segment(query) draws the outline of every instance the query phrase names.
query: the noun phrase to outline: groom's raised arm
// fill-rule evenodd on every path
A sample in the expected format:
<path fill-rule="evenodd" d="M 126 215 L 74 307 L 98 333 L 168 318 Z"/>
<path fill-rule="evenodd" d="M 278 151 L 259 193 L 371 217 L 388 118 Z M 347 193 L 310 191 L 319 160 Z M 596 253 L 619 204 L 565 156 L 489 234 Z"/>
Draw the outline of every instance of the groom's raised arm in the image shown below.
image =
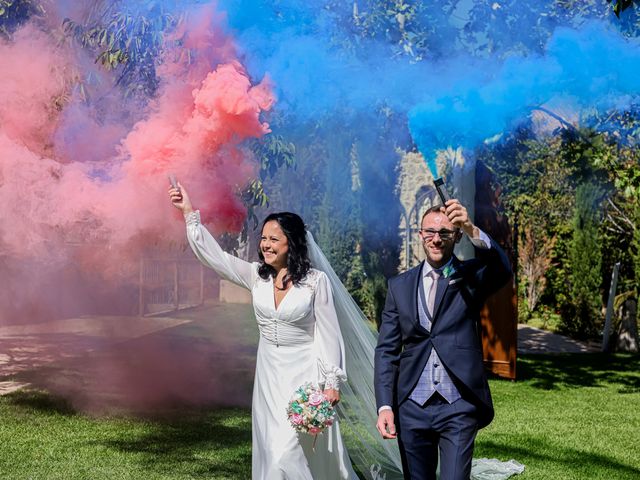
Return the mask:
<path fill-rule="evenodd" d="M 389 407 L 393 405 L 395 382 L 398 361 L 402 346 L 402 336 L 396 302 L 392 292 L 391 282 L 389 282 L 385 305 L 381 318 L 382 319 L 379 333 L 378 342 L 375 353 L 375 361 L 374 380 L 377 408 L 385 406 Z"/>
<path fill-rule="evenodd" d="M 477 278 L 477 282 L 479 286 L 481 294 L 481 298 L 485 299 L 505 285 L 512 277 L 513 273 L 509 259 L 503 249 L 492 239 L 485 234 L 489 243 L 489 248 L 478 248 L 474 243 L 477 258 L 486 265 L 478 271 Z"/>

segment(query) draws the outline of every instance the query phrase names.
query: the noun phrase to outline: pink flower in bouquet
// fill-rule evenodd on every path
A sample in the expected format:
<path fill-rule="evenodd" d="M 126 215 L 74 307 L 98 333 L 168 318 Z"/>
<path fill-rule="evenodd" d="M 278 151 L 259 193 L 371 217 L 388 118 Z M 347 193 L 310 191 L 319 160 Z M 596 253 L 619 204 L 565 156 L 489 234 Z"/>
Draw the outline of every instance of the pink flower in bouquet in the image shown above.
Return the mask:
<path fill-rule="evenodd" d="M 309 397 L 309 405 L 313 406 L 317 406 L 321 404 L 326 398 L 322 392 L 317 391 L 312 393 Z"/>
<path fill-rule="evenodd" d="M 333 424 L 336 413 L 334 409 L 321 390 L 316 386 L 310 383 L 307 383 L 300 386 L 294 393 L 287 408 L 287 414 L 289 422 L 294 429 L 300 433 L 307 433 L 316 436 L 320 433 L 328 426 Z"/>

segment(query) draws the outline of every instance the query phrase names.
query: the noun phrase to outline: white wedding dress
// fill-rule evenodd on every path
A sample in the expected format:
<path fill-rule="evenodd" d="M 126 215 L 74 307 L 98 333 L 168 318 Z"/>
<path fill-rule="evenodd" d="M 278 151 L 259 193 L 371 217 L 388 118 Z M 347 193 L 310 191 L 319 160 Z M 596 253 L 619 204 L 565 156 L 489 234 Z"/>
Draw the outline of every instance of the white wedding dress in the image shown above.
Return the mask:
<path fill-rule="evenodd" d="M 344 446 L 337 421 L 317 438 L 313 449 L 314 436 L 297 433 L 288 422 L 286 408 L 293 393 L 299 386 L 307 382 L 323 384 L 327 387 L 338 386 L 340 381 L 346 381 L 343 339 L 334 307 L 331 286 L 327 277 L 322 271 L 311 269 L 302 284 L 291 287 L 276 309 L 273 279 L 265 280 L 258 276 L 258 263 L 249 263 L 225 252 L 200 222 L 199 212 L 193 212 L 186 217 L 188 241 L 199 260 L 230 281 L 251 291 L 255 315 L 260 333 L 252 402 L 252 480 L 288 479 L 293 480 L 357 479 Z"/>

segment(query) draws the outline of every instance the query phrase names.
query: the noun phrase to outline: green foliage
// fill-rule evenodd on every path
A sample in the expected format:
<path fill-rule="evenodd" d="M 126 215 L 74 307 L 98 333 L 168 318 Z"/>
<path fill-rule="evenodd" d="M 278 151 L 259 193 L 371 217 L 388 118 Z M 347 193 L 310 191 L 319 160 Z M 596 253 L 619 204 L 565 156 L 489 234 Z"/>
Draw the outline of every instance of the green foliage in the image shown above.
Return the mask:
<path fill-rule="evenodd" d="M 161 2 L 146 0 L 134 10 L 128 11 L 124 2 L 106 3 L 96 2 L 98 6 L 86 23 L 81 24 L 67 18 L 63 22 L 63 31 L 83 47 L 95 53 L 97 62 L 107 70 L 116 70 L 118 74 L 115 84 L 123 87 L 126 95 L 147 98 L 154 95 L 158 87 L 158 80 L 156 76 L 156 66 L 161 60 L 166 33 L 174 28 L 180 20 L 172 15 Z"/>
<path fill-rule="evenodd" d="M 620 275 L 618 283 L 618 292 L 625 294 L 631 292 L 636 301 L 640 296 L 640 154 L 638 147 L 640 136 L 640 111 L 637 105 L 633 105 L 623 112 L 615 110 L 593 115 L 589 120 L 595 128 L 604 132 L 601 136 L 607 140 L 611 154 L 598 158 L 597 166 L 607 172 L 609 183 L 614 187 L 606 200 L 604 211 L 605 216 L 601 226 L 603 245 L 608 246 L 603 251 L 603 272 L 606 272 L 608 283 L 614 263 L 621 262 Z"/>
<path fill-rule="evenodd" d="M 345 286 L 356 300 L 360 303 L 357 297 L 361 297 L 360 291 L 361 292 L 366 281 L 366 274 L 363 261 L 362 260 L 362 256 L 359 251 L 354 257 L 351 264 L 351 268 L 347 274 L 345 282 Z"/>
<path fill-rule="evenodd" d="M 572 166 L 558 160 L 563 154 L 565 143 L 561 135 L 538 139 L 529 128 L 523 126 L 497 145 L 483 147 L 478 152 L 479 159 L 483 161 L 495 172 L 502 189 L 502 202 L 511 221 L 521 225 L 527 225 L 551 234 L 562 224 L 569 220 L 573 203 L 573 187 L 571 179 L 575 174 L 575 170 Z"/>
<path fill-rule="evenodd" d="M 273 177 L 280 168 L 295 168 L 295 144 L 285 141 L 283 137 L 278 135 L 269 135 L 261 139 L 253 141 L 249 146 L 260 165 L 259 177 L 251 181 L 240 193 L 241 198 L 247 209 L 247 216 L 244 223 L 240 241 L 244 242 L 248 240 L 249 231 L 257 229 L 259 222 L 256 213 L 256 209 L 269 206 L 269 198 L 264 189 L 264 180 Z"/>
<path fill-rule="evenodd" d="M 640 295 L 640 228 L 637 227 L 640 225 L 640 207 L 636 204 L 635 221 L 636 228 L 634 230 L 630 248 L 633 266 L 633 282 L 636 288 L 630 290 L 632 294 L 634 294 L 636 300 L 636 304 L 639 303 Z M 640 312 L 637 311 L 637 316 L 636 320 L 640 323 Z"/>
<path fill-rule="evenodd" d="M 399 236 L 397 232 L 398 218 L 394 188 L 396 179 L 395 166 L 398 156 L 393 150 L 396 145 L 390 142 L 395 124 L 386 124 L 373 114 L 367 114 L 357 119 L 348 118 L 348 124 L 341 122 L 342 116 L 338 113 L 336 118 L 286 125 L 287 137 L 296 147 L 296 169 L 281 168 L 265 186 L 270 199 L 270 209 L 295 211 L 301 215 L 334 269 L 367 316 L 372 322 L 378 318 L 386 295 L 386 278 L 397 273 Z M 355 123 L 366 124 L 368 128 L 355 131 L 348 126 Z"/>
<path fill-rule="evenodd" d="M 426 8 L 421 2 L 413 2 L 405 0 L 374 0 L 369 2 L 363 2 L 360 7 L 354 2 L 352 18 L 352 30 L 360 37 L 382 40 L 391 46 L 390 55 L 395 56 L 402 55 L 418 61 L 424 57 L 427 47 L 428 31 L 418 19 Z"/>
<path fill-rule="evenodd" d="M 638 149 L 638 109 L 633 107 L 627 111 L 613 111 L 584 118 L 583 122 L 590 127 L 575 127 L 568 124 L 547 136 L 538 136 L 525 126 L 508 136 L 501 143 L 482 147 L 478 152 L 478 157 L 493 169 L 502 188 L 502 201 L 512 222 L 516 227 L 519 253 L 526 247 L 527 232 L 535 242 L 542 245 L 555 241 L 546 274 L 546 287 L 540 299 L 539 310 L 551 309 L 562 314 L 562 327 L 565 332 L 580 336 L 597 334 L 602 303 L 601 292 L 607 290 L 613 265 L 619 261 L 621 265 L 618 292 L 636 290 L 638 284 L 640 237 L 637 233 L 640 217 L 640 153 Z M 576 206 L 577 188 L 584 184 L 598 185 L 601 203 L 591 205 L 592 213 L 603 221 L 587 223 L 588 233 L 581 228 L 586 224 L 577 223 L 576 214 L 584 221 L 584 209 Z M 521 258 L 518 267 L 518 288 L 522 307 L 531 284 Z M 525 309 L 521 311 L 523 319 L 541 314 Z"/>
<path fill-rule="evenodd" d="M 264 186 L 261 180 L 257 179 L 253 179 L 240 193 L 240 197 L 247 209 L 247 216 L 244 222 L 243 229 L 241 233 L 240 241 L 243 242 L 247 241 L 249 229 L 255 230 L 258 226 L 259 222 L 254 209 L 261 207 L 266 207 L 269 203 L 269 199 L 264 190 Z M 234 245 L 233 250 L 235 251 L 238 245 Z"/>
<path fill-rule="evenodd" d="M 338 0 L 329 0 L 325 7 L 335 13 L 337 23 L 341 23 L 345 30 L 353 33 L 349 40 L 337 39 L 344 46 L 356 50 L 362 39 L 373 39 L 388 47 L 385 56 L 404 57 L 413 62 L 462 54 L 478 57 L 497 57 L 506 58 L 514 54 L 540 53 L 558 25 L 578 27 L 590 19 L 607 19 L 611 14 L 611 8 L 600 0 L 552 0 L 524 2 L 520 0 L 475 0 L 471 2 L 461 2 L 457 0 L 444 0 L 437 2 L 423 2 L 408 0 L 364 0 L 351 3 Z M 640 19 L 637 12 L 631 10 L 620 28 L 630 36 L 637 32 Z M 614 0 L 613 10 L 616 14 L 628 7 L 632 0 Z"/>
<path fill-rule="evenodd" d="M 250 146 L 256 159 L 260 162 L 260 178 L 264 181 L 267 177 L 271 178 L 280 167 L 291 168 L 295 167 L 295 144 L 288 142 L 281 136 L 271 134 L 259 140 L 255 140 Z"/>
<path fill-rule="evenodd" d="M 570 295 L 568 279 L 570 274 L 569 253 L 569 248 L 571 243 L 573 231 L 570 222 L 559 225 L 556 234 L 556 242 L 553 255 L 551 268 L 546 272 L 547 282 L 547 287 L 542 297 L 543 309 L 545 304 L 559 313 L 562 306 L 569 302 Z"/>
<path fill-rule="evenodd" d="M 28 20 L 36 16 L 42 16 L 45 12 L 44 7 L 36 0 L 0 0 L 0 38 L 9 39 L 14 31 Z"/>
<path fill-rule="evenodd" d="M 602 318 L 601 312 L 602 306 L 602 298 L 600 287 L 602 280 L 601 265 L 602 261 L 601 244 L 598 228 L 600 217 L 600 204 L 602 195 L 598 188 L 591 184 L 581 184 L 576 190 L 576 205 L 572 222 L 573 232 L 568 254 L 569 273 L 567 280 L 570 286 L 568 302 L 561 306 L 562 318 L 561 331 L 576 337 L 586 338 L 596 336 L 601 326 Z"/>
<path fill-rule="evenodd" d="M 613 10 L 617 17 L 619 17 L 621 12 L 633 5 L 634 1 L 635 0 L 607 0 L 608 3 L 612 3 L 612 6 Z"/>
<path fill-rule="evenodd" d="M 605 20 L 611 16 L 612 7 L 601 0 L 548 0 L 540 1 L 504 0 L 477 0 L 466 2 L 458 0 L 443 0 L 436 2 L 424 2 L 413 0 L 360 0 L 356 2 L 345 2 L 341 0 L 325 0 L 324 7 L 333 14 L 336 24 L 340 25 L 342 31 L 351 32 L 349 37 L 338 36 L 334 39 L 340 46 L 357 52 L 364 39 L 372 39 L 380 43 L 382 57 L 403 57 L 412 63 L 463 54 L 478 57 L 506 58 L 514 54 L 540 53 L 558 25 L 577 27 L 592 19 Z M 620 25 L 620 29 L 628 35 L 636 36 L 640 23 L 640 16 L 635 9 L 630 9 Z M 607 0 L 613 3 L 613 10 L 617 15 L 631 4 L 633 0 Z"/>
<path fill-rule="evenodd" d="M 611 17 L 611 7 L 601 0 L 552 0 L 540 1 L 504 0 L 475 0 L 459 36 L 461 44 L 472 54 L 478 56 L 499 56 L 505 58 L 514 53 L 524 54 L 541 51 L 557 27 L 561 25 L 576 28 L 593 19 L 606 20 Z M 618 25 L 621 31 L 630 36 L 637 36 L 640 20 L 638 9 L 627 11 L 626 19 Z M 613 3 L 613 10 L 616 15 L 630 6 L 635 0 L 607 0 Z"/>
<path fill-rule="evenodd" d="M 553 29 L 552 19 L 555 12 L 548 2 L 523 2 L 519 0 L 505 0 L 497 2 L 492 0 L 480 0 L 474 2 L 468 16 L 468 20 L 460 32 L 460 38 L 464 46 L 468 51 L 477 56 L 501 56 L 511 52 L 522 54 L 531 51 L 539 50 L 549 37 Z"/>
<path fill-rule="evenodd" d="M 525 322 L 530 326 L 553 332 L 559 331 L 561 322 L 561 317 L 552 307 L 545 305 L 541 305 L 533 315 Z"/>
<path fill-rule="evenodd" d="M 380 261 L 376 252 L 370 252 L 367 259 L 369 264 L 369 268 L 365 268 L 363 256 L 358 245 L 352 260 L 351 268 L 346 277 L 345 286 L 358 304 L 365 316 L 371 321 L 377 323 L 382 311 L 384 304 L 386 292 L 386 279 L 380 270 Z"/>
<path fill-rule="evenodd" d="M 533 284 L 547 285 L 539 294 L 539 302 L 555 308 L 566 295 L 566 268 L 565 241 L 570 232 L 570 222 L 574 201 L 574 187 L 571 180 L 575 172 L 570 166 L 557 160 L 561 156 L 564 145 L 562 134 L 546 138 L 537 138 L 529 128 L 523 126 L 499 144 L 482 147 L 477 156 L 494 171 L 502 188 L 501 201 L 515 230 L 519 261 L 517 278 L 518 282 L 520 317 L 525 320 L 535 313 L 538 302 L 531 304 Z M 546 273 L 540 272 L 546 279 L 532 277 L 539 259 L 545 265 Z M 546 251 L 551 242 L 554 248 Z M 547 258 L 541 259 L 541 254 Z"/>
<path fill-rule="evenodd" d="M 363 236 L 363 231 L 360 217 L 361 211 L 360 197 L 351 190 L 352 185 L 351 170 L 349 162 L 344 160 L 349 158 L 352 147 L 351 139 L 349 135 L 336 138 L 327 147 L 327 163 L 323 181 L 325 189 L 320 205 L 318 229 L 318 242 L 323 249 L 336 273 L 342 279 L 346 279 L 352 267 L 354 260 L 354 255 Z"/>
<path fill-rule="evenodd" d="M 394 190 L 396 178 L 394 159 L 398 157 L 389 145 L 389 132 L 393 131 L 394 123 L 379 122 L 379 118 L 372 116 L 361 119 L 371 127 L 367 133 L 345 135 L 344 154 L 334 154 L 327 172 L 327 187 L 332 194 L 333 214 L 327 223 L 336 235 L 347 237 L 346 247 L 336 248 L 331 242 L 332 254 L 332 265 L 343 265 L 341 276 L 349 286 L 347 287 L 369 320 L 378 322 L 384 304 L 386 293 L 386 278 L 397 274 L 399 237 L 397 231 L 399 216 Z M 386 160 L 383 154 L 386 150 Z M 385 165 L 385 160 L 391 164 Z M 345 178 L 338 179 L 338 175 Z"/>

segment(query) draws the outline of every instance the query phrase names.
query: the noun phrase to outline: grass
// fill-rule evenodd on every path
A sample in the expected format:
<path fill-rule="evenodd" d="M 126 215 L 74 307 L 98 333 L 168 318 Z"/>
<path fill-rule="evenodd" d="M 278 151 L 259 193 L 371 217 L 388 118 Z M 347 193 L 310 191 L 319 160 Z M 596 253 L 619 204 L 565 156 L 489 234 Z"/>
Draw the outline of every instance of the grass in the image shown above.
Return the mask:
<path fill-rule="evenodd" d="M 6 379 L 28 380 L 36 387 L 0 397 L 0 478 L 4 480 L 82 480 L 121 479 L 126 480 L 249 479 L 251 467 L 251 421 L 249 408 L 223 408 L 214 403 L 173 401 L 174 391 L 165 392 L 169 399 L 154 415 L 136 405 L 117 400 L 119 390 L 105 378 L 95 378 L 92 362 L 99 356 L 95 351 L 78 362 L 55 364 Z M 517 480 L 559 479 L 640 479 L 640 355 L 566 354 L 520 356 L 518 362 L 518 381 L 491 380 L 497 419 L 478 434 L 475 457 L 514 459 L 526 465 L 526 471 Z M 129 369 L 141 369 L 139 358 L 151 346 L 171 347 L 170 354 L 182 360 L 180 371 L 187 372 L 205 393 L 221 388 L 218 382 L 234 384 L 230 392 L 247 404 L 251 382 L 257 331 L 248 306 L 215 305 L 179 314 L 193 322 L 126 342 L 112 351 L 113 359 L 130 354 L 139 361 L 128 365 Z M 242 369 L 209 380 L 220 366 L 222 347 L 231 345 Z M 73 382 L 85 395 L 91 388 L 90 414 L 76 402 L 64 400 L 78 394 L 62 382 Z M 144 366 L 141 371 L 164 382 L 173 369 L 161 363 Z M 72 392 L 70 397 L 50 392 Z M 220 395 L 197 397 L 206 400 Z"/>
<path fill-rule="evenodd" d="M 8 480 L 29 479 L 35 480 L 136 479 L 250 479 L 251 463 L 251 422 L 249 409 L 228 409 L 186 413 L 172 419 L 94 418 L 75 413 L 66 402 L 37 391 L 19 391 L 0 398 L 0 445 L 0 478 Z"/>
<path fill-rule="evenodd" d="M 19 391 L 0 398 L 0 477 L 4 479 L 62 480 L 89 479 L 250 479 L 250 411 L 246 409 L 218 409 L 182 412 L 160 418 L 94 417 L 78 413 L 63 400 L 38 391 Z M 521 381 L 491 380 L 497 415 L 495 421 L 478 435 L 475 457 L 514 458 L 527 466 L 525 472 L 518 480 L 550 479 L 635 479 L 640 477 L 640 357 L 627 355 L 569 354 L 521 357 L 518 367 Z"/>
<path fill-rule="evenodd" d="M 519 361 L 518 382 L 492 380 L 491 385 L 497 416 L 493 423 L 478 434 L 475 457 L 494 457 L 506 460 L 512 458 L 526 465 L 525 473 L 517 478 L 521 480 L 546 479 L 640 479 L 640 459 L 638 448 L 640 444 L 640 357 L 628 355 L 578 354 L 522 356 Z"/>
<path fill-rule="evenodd" d="M 0 380 L 13 380 L 30 383 L 33 387 L 0 397 L 0 478 L 4 480 L 191 479 L 248 479 L 251 471 L 251 420 L 249 407 L 222 408 L 218 405 L 249 405 L 258 333 L 250 305 L 211 304 L 201 308 L 181 312 L 175 315 L 190 322 L 124 341 L 116 339 L 90 337 L 93 349 L 85 352 L 81 348 L 88 338 L 71 335 L 61 336 L 26 337 L 21 345 L 14 339 L 15 352 L 34 351 L 31 368 L 0 376 Z M 65 350 L 76 355 L 52 355 L 40 345 L 57 345 L 64 339 L 70 346 Z M 42 366 L 40 355 L 57 359 Z"/>
<path fill-rule="evenodd" d="M 557 333 L 559 332 L 561 324 L 561 316 L 558 314 L 547 309 L 542 309 L 542 311 L 538 310 L 532 313 L 530 317 L 526 318 L 523 314 L 521 321 L 529 326 Z"/>

